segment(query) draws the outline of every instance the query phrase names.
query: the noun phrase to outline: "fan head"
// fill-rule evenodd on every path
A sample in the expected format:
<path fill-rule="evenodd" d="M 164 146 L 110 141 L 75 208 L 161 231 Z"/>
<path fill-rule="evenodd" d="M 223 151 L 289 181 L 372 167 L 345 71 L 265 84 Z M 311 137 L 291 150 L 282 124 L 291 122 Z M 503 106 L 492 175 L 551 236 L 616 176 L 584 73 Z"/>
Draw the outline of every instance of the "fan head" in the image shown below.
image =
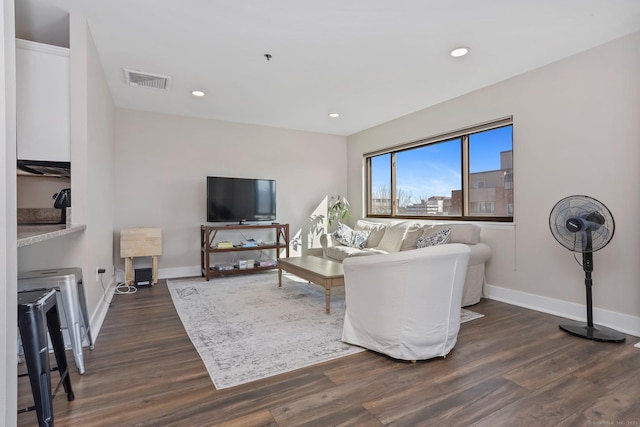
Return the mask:
<path fill-rule="evenodd" d="M 549 218 L 549 226 L 554 237 L 561 245 L 570 250 L 578 252 L 594 252 L 606 246 L 613 236 L 615 228 L 613 216 L 606 206 L 597 200 L 588 196 L 580 195 L 573 195 L 560 200 L 552 209 Z"/>

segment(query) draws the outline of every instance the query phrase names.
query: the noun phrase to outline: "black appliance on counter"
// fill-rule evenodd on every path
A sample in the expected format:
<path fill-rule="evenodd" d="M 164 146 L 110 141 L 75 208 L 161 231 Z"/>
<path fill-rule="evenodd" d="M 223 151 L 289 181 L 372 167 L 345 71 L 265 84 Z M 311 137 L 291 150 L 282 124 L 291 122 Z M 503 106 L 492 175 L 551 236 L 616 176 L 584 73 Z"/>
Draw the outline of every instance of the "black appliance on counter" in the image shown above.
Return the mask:
<path fill-rule="evenodd" d="M 54 208 L 60 209 L 62 210 L 60 224 L 66 224 L 66 208 L 71 206 L 71 189 L 62 189 L 61 191 L 53 195 L 54 203 Z"/>

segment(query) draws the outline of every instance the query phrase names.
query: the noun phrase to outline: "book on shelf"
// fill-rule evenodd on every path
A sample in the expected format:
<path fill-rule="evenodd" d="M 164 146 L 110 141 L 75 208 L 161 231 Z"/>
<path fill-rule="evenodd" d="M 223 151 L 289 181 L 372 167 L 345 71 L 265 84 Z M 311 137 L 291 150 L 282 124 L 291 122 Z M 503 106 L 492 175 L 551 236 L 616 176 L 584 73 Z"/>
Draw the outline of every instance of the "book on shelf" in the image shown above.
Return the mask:
<path fill-rule="evenodd" d="M 256 268 L 257 267 L 274 267 L 278 265 L 277 260 L 269 259 L 267 260 L 259 260 L 255 261 Z"/>
<path fill-rule="evenodd" d="M 214 269 L 218 271 L 227 271 L 234 270 L 234 265 L 230 264 L 215 264 L 213 268 Z"/>
<path fill-rule="evenodd" d="M 242 259 L 238 260 L 238 268 L 241 269 L 253 269 L 255 266 L 255 261 L 251 259 Z"/>
<path fill-rule="evenodd" d="M 216 248 L 220 249 L 224 249 L 233 248 L 234 246 L 232 242 L 228 241 L 220 241 L 216 243 Z"/>
<path fill-rule="evenodd" d="M 254 239 L 250 239 L 248 240 L 244 240 L 241 242 L 241 246 L 245 248 L 248 247 L 257 247 L 258 245 L 258 244 Z"/>

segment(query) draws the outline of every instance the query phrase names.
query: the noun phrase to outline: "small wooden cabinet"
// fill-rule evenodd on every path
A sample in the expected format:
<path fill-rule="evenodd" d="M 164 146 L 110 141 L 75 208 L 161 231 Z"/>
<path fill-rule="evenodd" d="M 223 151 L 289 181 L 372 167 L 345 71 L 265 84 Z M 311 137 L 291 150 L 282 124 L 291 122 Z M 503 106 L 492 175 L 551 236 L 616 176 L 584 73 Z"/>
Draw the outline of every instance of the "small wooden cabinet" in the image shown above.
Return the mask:
<path fill-rule="evenodd" d="M 245 269 L 238 269 L 218 271 L 211 264 L 213 255 L 228 252 L 274 250 L 276 262 L 280 257 L 280 249 L 286 249 L 286 257 L 289 257 L 289 224 L 271 224 L 269 225 L 234 225 L 216 226 L 202 225 L 200 230 L 201 240 L 201 276 L 206 278 L 207 282 L 211 277 L 228 275 L 249 273 L 268 270 L 277 268 L 277 261 L 275 265 L 249 268 Z M 271 228 L 275 234 L 275 239 L 272 244 L 262 244 L 255 247 L 249 247 L 235 246 L 231 248 L 218 248 L 216 245 L 216 237 L 219 231 L 227 231 L 234 230 L 241 231 L 262 230 Z"/>

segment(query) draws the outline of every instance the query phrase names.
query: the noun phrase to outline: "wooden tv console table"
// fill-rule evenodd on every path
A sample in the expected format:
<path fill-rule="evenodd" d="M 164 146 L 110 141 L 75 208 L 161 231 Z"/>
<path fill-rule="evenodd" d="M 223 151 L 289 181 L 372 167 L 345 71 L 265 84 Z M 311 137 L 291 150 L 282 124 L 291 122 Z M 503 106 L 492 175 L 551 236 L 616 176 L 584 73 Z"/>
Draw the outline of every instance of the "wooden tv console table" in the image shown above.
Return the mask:
<path fill-rule="evenodd" d="M 255 272 L 278 268 L 277 262 L 280 257 L 280 249 L 286 249 L 286 257 L 289 257 L 289 224 L 281 224 L 275 223 L 267 225 L 229 225 L 217 226 L 201 225 L 200 233 L 201 237 L 201 276 L 206 278 L 207 282 L 212 277 Z M 276 256 L 275 255 L 276 264 L 271 266 L 254 267 L 245 269 L 222 270 L 215 270 L 211 265 L 211 255 L 218 253 L 248 251 L 258 251 L 267 250 L 275 250 Z M 253 247 L 249 247 L 235 246 L 231 248 L 218 248 L 215 241 L 218 231 L 243 230 L 263 230 L 265 229 L 272 229 L 275 233 L 275 239 L 274 244 L 264 244 Z"/>

